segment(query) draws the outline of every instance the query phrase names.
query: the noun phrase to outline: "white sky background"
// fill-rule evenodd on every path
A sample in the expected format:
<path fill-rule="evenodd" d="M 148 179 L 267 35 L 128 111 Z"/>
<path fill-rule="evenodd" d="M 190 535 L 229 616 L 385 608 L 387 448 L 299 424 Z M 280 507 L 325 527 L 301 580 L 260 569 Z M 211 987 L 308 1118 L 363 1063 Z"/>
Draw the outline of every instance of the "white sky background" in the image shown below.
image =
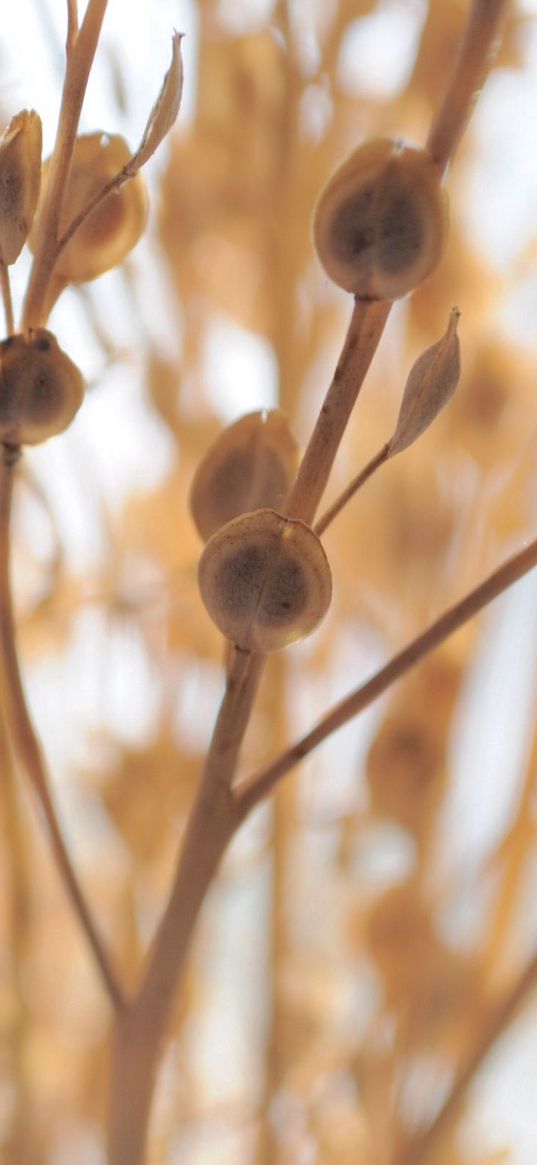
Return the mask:
<path fill-rule="evenodd" d="M 89 290 L 97 311 L 120 345 L 133 349 L 131 367 L 113 367 L 87 400 L 71 432 L 29 455 L 36 475 L 45 481 L 68 559 L 77 568 L 97 562 L 103 553 L 97 517 L 86 499 L 87 484 L 95 474 L 112 510 L 134 487 L 149 486 L 169 471 L 173 451 L 166 432 L 144 403 L 129 300 L 119 274 L 110 273 Z M 480 703 L 482 729 L 476 735 L 475 716 L 460 721 L 454 751 L 455 784 L 445 843 L 468 879 L 467 907 L 471 915 L 471 871 L 490 849 L 516 795 L 512 759 L 524 754 L 524 736 L 509 736 L 520 695 L 512 684 L 505 692 L 505 670 L 500 681 L 498 663 L 510 660 L 513 672 L 526 677 L 524 692 L 535 691 L 537 582 L 534 576 L 497 604 L 479 665 L 468 700 Z M 158 707 L 158 683 L 135 637 L 117 635 L 112 643 L 105 621 L 95 612 L 82 616 L 68 656 L 32 671 L 31 692 L 39 727 L 61 782 L 61 795 L 77 805 L 78 791 L 69 787 L 68 772 L 73 759 L 84 760 L 81 742 L 92 724 L 101 724 L 106 704 L 109 727 L 131 743 L 144 738 Z M 496 75 L 483 96 L 474 118 L 480 142 L 471 181 L 474 196 L 468 204 L 468 228 L 500 270 L 510 267 L 537 223 L 537 33 L 536 29 L 527 45 L 528 67 L 524 73 Z M 191 0 L 110 0 L 99 57 L 90 83 L 81 129 L 100 129 L 121 132 L 135 146 L 169 61 L 171 29 L 184 32 L 185 94 L 181 119 L 187 122 L 195 105 L 196 12 Z M 43 119 L 46 153 L 52 145 L 59 101 L 64 31 L 64 0 L 17 0 L 5 13 L 0 35 L 1 101 L 8 116 L 25 107 L 35 107 Z M 510 1056 L 496 1057 L 484 1077 L 473 1128 L 497 1143 L 515 1144 L 514 1165 L 535 1165 L 537 1147 L 534 1090 L 522 1087 L 526 1074 L 535 1083 L 534 1025 L 521 1022 L 509 1037 Z M 385 0 L 374 15 L 355 23 L 340 61 L 340 76 L 349 91 L 363 97 L 366 85 L 390 99 L 410 68 L 423 12 L 421 0 Z M 223 318 L 216 322 L 207 346 L 206 374 L 209 390 L 225 421 L 276 400 L 276 368 L 266 343 Z M 227 1049 L 220 1068 L 233 1076 L 233 1050 L 223 1002 L 236 970 L 229 956 L 229 936 L 245 927 L 245 901 L 240 897 L 228 909 L 230 926 L 220 947 L 222 974 L 214 983 L 215 1004 L 207 1033 L 198 1033 L 194 1056 L 205 1074 L 217 1040 Z M 133 257 L 140 297 L 152 333 L 166 349 L 180 345 L 180 321 L 174 319 L 147 241 L 141 244 Z M 103 363 L 76 297 L 65 296 L 53 319 L 61 343 L 80 364 L 89 379 L 99 379 Z M 529 275 L 511 299 L 505 325 L 536 354 L 537 275 Z M 128 97 L 129 116 L 120 113 L 110 85 L 109 53 L 119 62 Z M 220 1165 L 225 1159 L 210 1138 L 196 1146 L 195 1165 Z M 270 11 L 270 3 L 243 5 L 252 27 Z M 104 822 L 97 820 L 94 832 L 89 827 L 76 845 L 97 845 Z M 24 261 L 16 268 L 15 298 L 21 294 L 26 270 Z M 222 1 L 231 26 L 237 19 L 237 4 Z M 126 718 L 124 692 L 126 675 L 133 677 Z M 527 699 L 522 711 L 528 725 L 536 711 Z M 111 871 L 125 856 L 111 845 Z M 525 0 L 520 9 L 537 15 L 537 0 Z M 445 925 L 464 929 L 465 919 L 449 919 Z M 102 659 L 109 660 L 103 695 Z M 297 9 L 308 9 L 308 0 L 297 0 Z M 236 1048 L 237 1065 L 244 1049 Z"/>

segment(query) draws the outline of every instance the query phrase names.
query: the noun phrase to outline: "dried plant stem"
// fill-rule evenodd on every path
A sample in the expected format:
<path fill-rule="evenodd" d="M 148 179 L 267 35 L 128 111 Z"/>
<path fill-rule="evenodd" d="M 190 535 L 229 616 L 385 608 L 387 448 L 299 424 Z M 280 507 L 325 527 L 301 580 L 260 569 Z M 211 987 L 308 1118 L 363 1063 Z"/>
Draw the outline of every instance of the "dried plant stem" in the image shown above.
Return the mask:
<path fill-rule="evenodd" d="M 278 757 L 268 766 L 240 785 L 234 793 L 243 818 L 270 793 L 281 777 L 331 735 L 379 697 L 385 690 L 487 605 L 537 565 L 537 538 L 529 545 L 509 559 L 473 590 L 446 612 L 392 659 L 370 679 L 355 689 L 341 701 L 308 733 Z"/>
<path fill-rule="evenodd" d="M 233 794 L 232 783 L 264 661 L 262 657 L 235 652 L 199 790 L 188 821 L 171 892 L 136 997 L 118 1018 L 114 1035 L 109 1136 L 109 1165 L 143 1165 L 152 1095 L 164 1037 L 175 994 L 198 914 L 223 854 L 239 824 L 298 760 L 374 699 L 382 691 L 508 585 L 537 562 L 537 542 L 522 556 L 517 556 L 437 622 L 369 682 L 346 699 L 306 737 Z M 285 507 L 285 514 L 312 524 L 323 494 L 345 429 L 388 318 L 391 302 L 356 302 L 339 362 Z M 467 123 L 475 90 L 483 83 L 489 65 L 491 41 L 482 38 L 482 26 L 497 29 L 500 18 L 488 26 L 481 14 L 484 6 L 502 12 L 506 2 L 474 3 L 459 64 L 457 86 L 464 79 L 468 98 L 455 102 L 450 118 L 445 114 L 452 99 L 449 95 L 432 125 L 429 141 L 434 145 L 439 166 L 444 167 Z"/>
<path fill-rule="evenodd" d="M 15 466 L 12 451 L 5 451 L 0 463 L 0 689 L 4 713 L 15 755 L 35 791 L 48 828 L 51 849 L 59 873 L 90 945 L 104 986 L 114 1009 L 119 1012 L 124 1004 L 123 991 L 100 936 L 70 860 L 53 804 L 45 764 L 27 707 L 17 657 L 9 575 L 10 514 Z"/>
<path fill-rule="evenodd" d="M 374 456 L 353 480 L 349 484 L 316 524 L 314 528 L 316 534 L 320 537 L 345 506 L 370 478 L 373 474 L 389 458 L 390 444 L 388 441 Z"/>
<path fill-rule="evenodd" d="M 67 63 L 55 146 L 50 163 L 46 191 L 37 226 L 37 235 L 34 246 L 34 260 L 29 279 L 22 323 L 23 329 L 44 324 L 49 300 L 49 287 L 58 254 L 59 227 L 63 197 L 67 183 L 83 100 L 91 67 L 94 59 L 108 0 L 88 0 L 84 18 L 75 39 L 68 43 Z M 73 31 L 73 4 L 68 7 L 68 37 Z"/>
<path fill-rule="evenodd" d="M 238 821 L 230 786 L 261 672 L 263 657 L 235 651 L 227 679 L 226 688 L 195 802 L 188 821 L 170 896 L 153 944 L 139 990 L 128 1009 L 119 1017 L 114 1036 L 110 1118 L 109 1165 L 143 1165 L 151 1101 L 157 1068 L 174 998 L 197 917 L 222 855 L 237 827 Z"/>
<path fill-rule="evenodd" d="M 12 335 L 15 329 L 14 324 L 14 319 L 9 270 L 5 263 L 0 261 L 0 287 L 4 310 L 6 326 L 6 332 L 8 336 Z"/>
<path fill-rule="evenodd" d="M 311 524 L 323 494 L 340 444 L 360 390 L 379 342 L 392 304 L 387 301 L 366 302 L 356 299 L 344 346 L 330 386 L 285 507 L 285 514 Z"/>
<path fill-rule="evenodd" d="M 537 986 L 537 954 L 530 961 L 504 999 L 493 1008 L 490 1016 L 484 1025 L 472 1054 L 457 1079 L 444 1104 L 431 1124 L 423 1133 L 412 1140 L 396 1157 L 394 1165 L 424 1165 L 430 1159 L 443 1137 L 450 1129 L 468 1089 L 492 1047 L 515 1017 L 519 1010 Z"/>
<path fill-rule="evenodd" d="M 468 123 L 476 102 L 490 69 L 499 44 L 501 28 L 509 5 L 509 0 L 473 0 L 460 51 L 452 76 L 442 103 L 432 123 L 426 145 L 442 172 L 452 158 Z"/>

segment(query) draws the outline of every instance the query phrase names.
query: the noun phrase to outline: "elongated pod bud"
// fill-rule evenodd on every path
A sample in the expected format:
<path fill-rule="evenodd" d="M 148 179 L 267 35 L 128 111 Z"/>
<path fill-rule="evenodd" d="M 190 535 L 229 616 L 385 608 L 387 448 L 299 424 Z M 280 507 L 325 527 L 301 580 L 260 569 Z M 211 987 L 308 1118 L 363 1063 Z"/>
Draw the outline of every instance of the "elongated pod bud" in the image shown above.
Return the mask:
<path fill-rule="evenodd" d="M 302 521 L 286 518 L 269 508 L 245 514 L 226 524 L 209 540 L 200 559 L 198 576 L 201 596 L 213 620 L 225 636 L 244 650 L 267 652 L 282 648 L 310 634 L 321 621 L 330 604 L 332 589 L 330 568 L 320 540 Z"/>
<path fill-rule="evenodd" d="M 433 270 L 442 252 L 447 230 L 447 198 L 440 184 L 440 177 L 430 156 L 425 150 L 411 148 L 389 140 L 379 139 L 366 143 L 355 150 L 335 173 L 321 195 L 315 211 L 313 227 L 314 241 L 320 261 L 331 279 L 342 288 L 363 299 L 396 299 L 415 288 Z"/>
<path fill-rule="evenodd" d="M 13 335 L 0 344 L 0 440 L 11 445 L 36 444 L 68 428 L 84 397 L 84 381 L 78 368 L 60 348 L 53 334 L 45 329 L 30 329 L 27 335 Z"/>
<path fill-rule="evenodd" d="M 12 119 L 0 143 L 0 260 L 7 265 L 14 263 L 21 251 L 31 228 L 39 196 L 41 173 L 42 130 L 40 116 L 34 111 L 23 111 Z"/>
<path fill-rule="evenodd" d="M 298 448 L 283 410 L 273 409 L 248 414 L 222 431 L 202 459 L 193 479 L 190 494 L 191 513 L 201 537 L 206 540 L 222 526 L 242 513 L 262 508 L 282 506 L 294 478 L 298 463 Z"/>

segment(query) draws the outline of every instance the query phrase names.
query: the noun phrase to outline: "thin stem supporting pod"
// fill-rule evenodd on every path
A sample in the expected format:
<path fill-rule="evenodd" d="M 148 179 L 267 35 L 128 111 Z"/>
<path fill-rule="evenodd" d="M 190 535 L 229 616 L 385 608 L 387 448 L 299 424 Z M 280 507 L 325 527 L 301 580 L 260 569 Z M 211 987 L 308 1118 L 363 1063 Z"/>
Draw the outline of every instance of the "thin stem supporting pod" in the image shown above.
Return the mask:
<path fill-rule="evenodd" d="M 386 139 L 375 139 L 357 148 L 335 173 L 321 195 L 315 211 L 313 227 L 314 240 L 319 258 L 328 275 L 337 285 L 363 299 L 396 299 L 417 287 L 432 271 L 441 256 L 447 233 L 447 197 L 441 186 L 439 172 L 428 152 Z"/>

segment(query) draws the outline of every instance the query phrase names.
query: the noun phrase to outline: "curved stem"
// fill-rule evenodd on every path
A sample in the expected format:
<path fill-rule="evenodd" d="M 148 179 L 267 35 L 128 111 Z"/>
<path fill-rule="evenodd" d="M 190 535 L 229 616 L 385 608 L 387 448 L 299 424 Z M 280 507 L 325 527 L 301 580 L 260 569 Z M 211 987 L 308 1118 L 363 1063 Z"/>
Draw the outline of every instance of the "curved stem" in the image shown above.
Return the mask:
<path fill-rule="evenodd" d="M 330 386 L 285 506 L 285 514 L 311 524 L 323 494 L 348 422 L 384 329 L 392 304 L 388 301 L 367 302 L 356 299 L 345 342 Z"/>
<path fill-rule="evenodd" d="M 37 225 L 37 234 L 34 247 L 34 259 L 29 280 L 24 308 L 22 326 L 23 330 L 43 324 L 46 320 L 49 286 L 58 254 L 59 226 L 63 199 L 68 179 L 82 105 L 106 10 L 108 0 L 88 0 L 84 19 L 75 39 L 71 40 L 74 28 L 74 9 L 72 3 L 68 9 L 68 47 L 66 71 L 55 146 L 50 162 L 45 194 Z"/>
<path fill-rule="evenodd" d="M 493 1010 L 480 1035 L 473 1052 L 464 1068 L 456 1080 L 450 1093 L 431 1125 L 421 1134 L 411 1140 L 402 1151 L 397 1153 L 394 1165 L 425 1165 L 456 1117 L 459 1109 L 468 1089 L 492 1047 L 515 1017 L 522 1004 L 526 1002 L 528 997 L 537 986 L 537 955 L 534 955 L 512 988 Z"/>
<path fill-rule="evenodd" d="M 242 820 L 270 793 L 281 777 L 337 730 L 344 725 L 375 700 L 391 685 L 493 600 L 537 565 L 537 537 L 523 550 L 509 559 L 466 596 L 447 611 L 366 682 L 360 685 L 341 701 L 308 733 L 279 756 L 268 766 L 240 785 L 234 792 Z"/>
<path fill-rule="evenodd" d="M 326 510 L 314 527 L 314 532 L 320 537 L 349 501 L 362 487 L 379 467 L 388 459 L 390 450 L 389 442 L 382 447 L 336 499 L 330 508 Z"/>
<path fill-rule="evenodd" d="M 73 868 L 57 818 L 50 791 L 46 767 L 26 703 L 17 657 L 9 572 L 10 515 L 15 465 L 13 451 L 4 449 L 4 456 L 0 460 L 0 689 L 5 716 L 15 754 L 37 795 L 48 829 L 52 852 L 57 868 L 91 948 L 104 986 L 114 1009 L 119 1012 L 124 1005 L 123 991 L 97 929 L 90 909 Z"/>
<path fill-rule="evenodd" d="M 480 92 L 490 70 L 499 45 L 501 29 L 510 0 L 473 0 L 459 55 L 443 100 L 431 126 L 426 145 L 442 173 L 452 158 L 465 130 Z"/>
<path fill-rule="evenodd" d="M 0 260 L 0 290 L 3 303 L 6 326 L 6 334 L 9 336 L 13 335 L 15 330 L 13 308 L 9 270 L 5 263 Z"/>

